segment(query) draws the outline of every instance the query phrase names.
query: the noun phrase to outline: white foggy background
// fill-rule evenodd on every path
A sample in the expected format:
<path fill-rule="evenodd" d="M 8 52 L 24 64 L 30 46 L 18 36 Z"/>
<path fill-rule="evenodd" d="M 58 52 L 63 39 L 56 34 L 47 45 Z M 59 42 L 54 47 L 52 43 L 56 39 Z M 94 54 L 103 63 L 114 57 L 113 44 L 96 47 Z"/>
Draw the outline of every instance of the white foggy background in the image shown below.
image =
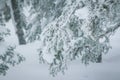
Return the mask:
<path fill-rule="evenodd" d="M 0 80 L 120 80 L 120 29 L 118 29 L 115 34 L 111 37 L 110 43 L 113 49 L 109 50 L 109 53 L 105 55 L 103 55 L 103 61 L 104 62 L 95 64 L 91 63 L 90 65 L 86 66 L 83 64 L 81 64 L 80 60 L 76 60 L 69 63 L 68 64 L 68 69 L 69 70 L 65 71 L 65 75 L 62 75 L 60 72 L 56 77 L 52 77 L 49 73 L 49 69 L 48 65 L 43 64 L 39 64 L 39 59 L 38 52 L 36 50 L 39 46 L 39 42 L 36 41 L 35 43 L 27 44 L 28 45 L 18 46 L 16 50 L 16 51 L 23 55 L 25 58 L 26 56 L 26 61 L 25 61 L 20 64 L 10 68 L 6 76 L 0 76 Z M 11 20 L 10 20 L 7 26 L 10 28 L 13 36 L 7 38 L 9 42 L 14 45 L 14 44 L 18 44 L 17 40 L 17 36 L 15 35 L 14 28 L 12 24 Z"/>

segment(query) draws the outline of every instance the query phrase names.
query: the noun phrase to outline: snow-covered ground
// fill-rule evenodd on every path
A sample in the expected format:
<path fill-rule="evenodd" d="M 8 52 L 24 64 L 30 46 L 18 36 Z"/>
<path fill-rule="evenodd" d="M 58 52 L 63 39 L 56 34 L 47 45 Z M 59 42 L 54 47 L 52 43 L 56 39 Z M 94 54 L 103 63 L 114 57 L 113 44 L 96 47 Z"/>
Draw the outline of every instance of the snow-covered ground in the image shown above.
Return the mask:
<path fill-rule="evenodd" d="M 112 48 L 107 55 L 103 55 L 103 62 L 101 63 L 95 64 L 91 64 L 87 66 L 84 66 L 86 65 L 80 63 L 80 60 L 77 60 L 69 63 L 68 68 L 68 69 L 65 73 L 65 75 L 59 74 L 55 77 L 53 77 L 50 75 L 49 74 L 48 66 L 44 64 L 39 64 L 39 60 L 38 53 L 35 49 L 39 47 L 39 43 L 38 41 L 30 44 L 19 46 L 18 46 L 16 50 L 24 56 L 26 57 L 26 61 L 25 61 L 21 64 L 14 67 L 11 67 L 7 73 L 7 75 L 5 76 L 0 76 L 0 80 L 120 80 L 120 47 L 119 43 L 120 39 L 120 28 L 115 34 L 115 35 L 111 37 L 111 44 Z M 14 37 L 12 37 L 8 40 L 15 44 L 18 43 Z M 12 31 L 13 33 L 15 32 L 13 31 Z M 10 28 L 12 28 L 11 26 Z"/>

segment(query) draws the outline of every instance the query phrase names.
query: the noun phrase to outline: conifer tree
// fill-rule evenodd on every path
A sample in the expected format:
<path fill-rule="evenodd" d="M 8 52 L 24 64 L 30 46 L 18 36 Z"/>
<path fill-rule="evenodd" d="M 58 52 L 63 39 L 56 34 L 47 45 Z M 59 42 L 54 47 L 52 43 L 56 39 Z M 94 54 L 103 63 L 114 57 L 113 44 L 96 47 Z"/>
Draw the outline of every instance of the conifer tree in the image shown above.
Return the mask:
<path fill-rule="evenodd" d="M 102 54 L 104 54 L 108 52 L 111 47 L 109 43 L 109 39 L 111 35 L 114 32 L 120 27 L 120 21 L 119 23 L 120 17 L 120 11 L 119 7 L 120 1 L 118 0 L 51 0 L 45 0 L 47 1 L 41 0 L 31 0 L 30 2 L 32 6 L 32 10 L 31 13 L 36 13 L 34 19 L 36 21 L 40 21 L 39 25 L 38 23 L 32 24 L 35 25 L 27 30 L 34 34 L 34 36 L 32 35 L 27 35 L 30 37 L 27 39 L 33 41 L 37 39 L 38 35 L 41 42 L 41 46 L 39 50 L 40 54 L 40 61 L 46 63 L 50 65 L 50 73 L 54 75 L 62 71 L 63 73 L 66 68 L 66 64 L 71 60 L 75 60 L 78 57 L 80 57 L 82 62 L 86 64 L 89 64 L 89 62 L 94 62 L 92 63 L 101 62 L 102 60 Z M 39 31 L 36 34 L 36 30 L 39 30 L 38 28 L 42 28 L 41 29 L 39 34 Z M 33 39 L 31 40 L 31 38 L 35 38 Z M 38 26 L 40 27 L 35 27 Z"/>
<path fill-rule="evenodd" d="M 10 7 L 8 7 L 8 6 L 5 1 L 6 0 L 1 0 L 0 3 L 0 77 L 2 75 L 6 75 L 8 69 L 12 66 L 14 66 L 20 63 L 26 59 L 21 55 L 15 51 L 15 47 L 12 46 L 7 43 L 5 39 L 6 36 L 10 36 L 10 30 L 8 29 L 7 28 L 6 24 L 9 20 L 11 17 L 10 11 Z"/>
<path fill-rule="evenodd" d="M 40 62 L 47 63 L 50 67 L 50 73 L 54 76 L 59 72 L 63 72 L 64 74 L 64 71 L 67 67 L 67 63 L 72 60 L 75 60 L 76 58 L 80 58 L 82 63 L 87 64 L 91 62 L 95 63 L 97 62 L 101 62 L 102 60 L 102 55 L 108 52 L 111 47 L 109 43 L 109 39 L 112 34 L 120 27 L 120 0 L 9 0 L 11 4 L 10 10 L 13 12 L 11 13 L 12 17 L 16 23 L 15 27 L 16 27 L 19 40 L 20 44 L 25 44 L 26 42 L 25 40 L 32 42 L 36 40 L 38 40 L 41 42 L 39 50 Z M 24 8 L 28 9 L 29 6 L 29 8 L 28 13 L 26 17 L 22 18 L 27 13 L 24 13 Z M 9 20 L 10 16 L 9 16 L 5 19 Z M 4 0 L 0 0 L 3 1 L 4 3 Z"/>

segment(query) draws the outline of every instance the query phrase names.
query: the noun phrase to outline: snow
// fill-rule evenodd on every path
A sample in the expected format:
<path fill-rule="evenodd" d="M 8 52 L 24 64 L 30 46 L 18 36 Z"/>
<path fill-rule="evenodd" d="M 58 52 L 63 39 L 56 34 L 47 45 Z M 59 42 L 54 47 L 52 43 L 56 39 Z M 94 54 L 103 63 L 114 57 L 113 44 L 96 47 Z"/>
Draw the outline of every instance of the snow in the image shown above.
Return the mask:
<path fill-rule="evenodd" d="M 8 33 L 7 29 L 5 28 L 7 27 L 1 26 L 0 27 L 0 34 L 4 34 Z"/>
<path fill-rule="evenodd" d="M 26 61 L 21 64 L 14 67 L 11 67 L 8 72 L 6 76 L 0 76 L 0 80 L 120 80 L 120 52 L 120 45 L 118 44 L 120 40 L 120 28 L 116 33 L 116 34 L 112 36 L 110 42 L 111 40 L 111 46 L 114 48 L 110 50 L 108 54 L 104 55 L 103 56 L 103 62 L 101 63 L 95 64 L 91 63 L 90 65 L 86 66 L 83 63 L 82 65 L 80 60 L 77 60 L 69 63 L 68 68 L 68 69 L 65 73 L 65 75 L 59 74 L 55 77 L 50 76 L 49 72 L 48 65 L 44 64 L 39 64 L 39 58 L 37 50 L 39 48 L 40 44 L 39 40 L 33 43 L 30 43 L 26 45 L 18 46 L 17 38 L 15 34 L 14 28 L 11 23 L 10 25 L 9 25 L 12 31 L 11 32 L 12 35 L 15 35 L 8 38 L 10 39 L 8 41 L 17 45 L 17 47 L 16 51 L 20 53 L 25 57 L 26 57 Z M 45 57 L 49 58 L 49 55 Z M 0 49 L 2 50 L 1 46 Z"/>
<path fill-rule="evenodd" d="M 6 25 L 6 26 L 10 31 L 10 36 L 6 36 L 5 39 L 6 43 L 9 45 L 13 45 L 14 46 L 19 44 L 18 41 L 17 34 L 16 36 L 15 32 L 16 34 L 15 27 L 13 27 L 12 20 L 10 20 Z"/>
<path fill-rule="evenodd" d="M 5 41 L 0 41 L 0 54 L 4 54 L 7 49 L 7 48 L 10 45 L 14 46 L 18 44 L 18 40 L 17 40 L 17 37 L 15 33 L 15 30 L 14 27 L 10 27 L 13 26 L 11 20 L 6 24 L 6 27 L 5 26 L 0 26 L 0 34 L 3 34 L 4 33 L 4 34 L 7 34 L 8 33 L 8 29 L 10 30 L 10 35 L 7 35 L 4 37 Z M 9 28 L 7 29 L 7 28 Z"/>
<path fill-rule="evenodd" d="M 3 10 L 5 6 L 5 0 L 0 0 L 0 10 Z"/>
<path fill-rule="evenodd" d="M 100 44 L 101 43 L 105 42 L 106 38 L 104 37 L 103 37 L 99 39 Z"/>
<path fill-rule="evenodd" d="M 30 13 L 30 8 L 32 8 L 27 6 L 23 8 L 23 12 L 26 17 L 29 17 L 30 15 L 29 11 Z"/>
<path fill-rule="evenodd" d="M 79 19 L 86 19 L 87 20 L 89 15 L 89 11 L 87 7 L 82 7 L 84 8 L 81 8 L 77 10 L 76 10 L 75 14 L 78 18 L 79 16 Z"/>
<path fill-rule="evenodd" d="M 6 43 L 2 42 L 0 42 L 0 55 L 6 53 L 4 52 L 8 49 L 5 47 L 7 47 Z"/>
<path fill-rule="evenodd" d="M 55 52 L 51 52 L 54 54 L 49 54 L 51 53 L 47 52 L 48 51 L 47 48 L 48 47 L 44 48 L 43 52 L 46 54 L 43 54 L 43 58 L 46 62 L 47 60 L 47 63 L 52 63 L 54 58 L 55 58 L 54 55 Z"/>

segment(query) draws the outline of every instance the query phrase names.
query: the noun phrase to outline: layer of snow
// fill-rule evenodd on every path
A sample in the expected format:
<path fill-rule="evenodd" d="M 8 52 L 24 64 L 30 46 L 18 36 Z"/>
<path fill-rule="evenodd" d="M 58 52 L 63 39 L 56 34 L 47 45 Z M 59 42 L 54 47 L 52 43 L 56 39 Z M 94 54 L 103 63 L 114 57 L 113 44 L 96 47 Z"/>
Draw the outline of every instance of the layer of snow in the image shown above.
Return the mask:
<path fill-rule="evenodd" d="M 20 44 L 18 42 L 18 38 L 16 34 L 15 28 L 12 23 L 12 20 L 10 20 L 6 25 L 6 26 L 10 31 L 10 36 L 5 37 L 5 40 L 8 45 L 14 45 L 12 46 L 17 45 Z"/>
<path fill-rule="evenodd" d="M 6 27 L 0 25 L 0 34 L 5 34 L 9 32 L 7 30 L 9 29 L 6 29 Z"/>
<path fill-rule="evenodd" d="M 18 42 L 17 37 L 15 33 L 15 30 L 11 21 L 11 20 L 6 24 L 6 28 L 5 26 L 0 26 L 0 34 L 6 33 L 4 34 L 8 33 L 8 30 L 10 30 L 10 35 L 8 35 L 4 36 L 5 41 L 0 41 L 0 54 L 4 54 L 7 49 L 10 45 L 13 46 L 18 45 Z"/>
<path fill-rule="evenodd" d="M 87 7 L 82 7 L 84 8 L 81 8 L 77 10 L 76 9 L 75 15 L 79 17 L 79 19 L 88 19 L 89 13 L 89 11 Z"/>
<path fill-rule="evenodd" d="M 3 54 L 4 54 L 7 49 L 6 47 L 7 47 L 6 43 L 4 42 L 0 42 L 0 55 Z"/>
<path fill-rule="evenodd" d="M 5 4 L 5 0 L 0 0 L 0 10 L 4 10 Z"/>

